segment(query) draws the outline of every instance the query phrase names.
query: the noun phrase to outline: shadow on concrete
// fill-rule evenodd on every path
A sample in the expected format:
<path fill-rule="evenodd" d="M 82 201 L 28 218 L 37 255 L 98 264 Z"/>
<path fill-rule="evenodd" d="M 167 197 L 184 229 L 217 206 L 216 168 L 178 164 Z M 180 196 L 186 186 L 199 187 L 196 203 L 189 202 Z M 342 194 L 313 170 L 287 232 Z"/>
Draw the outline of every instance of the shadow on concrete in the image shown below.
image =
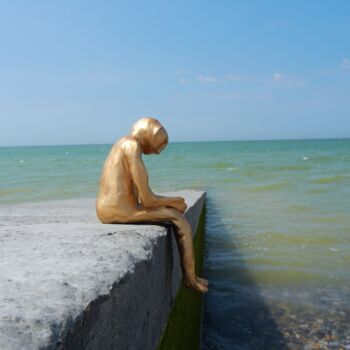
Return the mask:
<path fill-rule="evenodd" d="M 202 349 L 207 350 L 217 349 L 224 350 L 261 350 L 283 350 L 288 349 L 283 336 L 273 318 L 259 288 L 255 283 L 241 255 L 230 238 L 233 234 L 227 230 L 221 216 L 214 203 L 208 197 L 207 206 L 205 256 L 205 275 L 210 282 L 210 290 L 204 299 L 204 312 Z"/>

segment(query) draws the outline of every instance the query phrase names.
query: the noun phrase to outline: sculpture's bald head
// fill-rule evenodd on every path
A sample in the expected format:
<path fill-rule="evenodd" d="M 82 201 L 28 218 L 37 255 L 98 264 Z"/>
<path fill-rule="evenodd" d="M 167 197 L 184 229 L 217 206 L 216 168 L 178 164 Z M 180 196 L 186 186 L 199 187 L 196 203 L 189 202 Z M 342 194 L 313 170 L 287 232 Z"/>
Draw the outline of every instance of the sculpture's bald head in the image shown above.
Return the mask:
<path fill-rule="evenodd" d="M 140 142 L 143 153 L 147 154 L 156 153 L 160 153 L 164 149 L 168 142 L 168 135 L 166 130 L 158 120 L 154 118 L 140 118 L 133 126 L 131 132 L 133 136 L 137 138 Z"/>

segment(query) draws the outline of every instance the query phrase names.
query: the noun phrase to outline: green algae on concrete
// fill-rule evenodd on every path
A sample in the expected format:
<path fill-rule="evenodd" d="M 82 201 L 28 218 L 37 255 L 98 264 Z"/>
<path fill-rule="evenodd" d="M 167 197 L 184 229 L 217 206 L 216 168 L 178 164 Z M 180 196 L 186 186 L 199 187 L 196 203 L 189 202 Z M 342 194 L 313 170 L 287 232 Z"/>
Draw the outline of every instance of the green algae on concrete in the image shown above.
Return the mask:
<path fill-rule="evenodd" d="M 201 345 L 202 304 L 202 295 L 198 292 L 192 291 L 186 288 L 181 284 L 176 296 L 175 301 L 160 343 L 156 350 L 175 350 L 179 349 L 184 350 L 199 350 Z M 203 271 L 204 251 L 205 225 L 205 205 L 200 216 L 195 236 L 193 241 L 196 261 L 196 274 L 202 276 Z"/>

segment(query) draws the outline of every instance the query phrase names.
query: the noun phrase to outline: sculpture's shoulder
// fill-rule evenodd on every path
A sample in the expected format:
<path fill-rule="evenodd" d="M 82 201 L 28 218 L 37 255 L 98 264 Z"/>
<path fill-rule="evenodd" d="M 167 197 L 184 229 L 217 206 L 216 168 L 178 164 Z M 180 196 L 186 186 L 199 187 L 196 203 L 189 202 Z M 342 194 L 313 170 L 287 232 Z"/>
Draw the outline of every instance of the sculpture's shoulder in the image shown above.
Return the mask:
<path fill-rule="evenodd" d="M 128 156 L 133 155 L 139 154 L 141 148 L 138 140 L 132 136 L 127 136 L 123 137 L 119 140 L 118 145 L 120 147 L 124 154 Z"/>

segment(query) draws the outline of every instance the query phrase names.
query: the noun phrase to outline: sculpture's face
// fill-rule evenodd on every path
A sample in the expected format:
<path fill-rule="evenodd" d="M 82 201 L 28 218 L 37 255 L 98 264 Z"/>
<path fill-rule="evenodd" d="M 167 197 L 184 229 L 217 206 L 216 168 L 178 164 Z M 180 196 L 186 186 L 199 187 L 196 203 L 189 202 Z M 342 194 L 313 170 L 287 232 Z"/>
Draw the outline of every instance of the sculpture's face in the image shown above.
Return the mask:
<path fill-rule="evenodd" d="M 154 153 L 158 154 L 167 146 L 168 142 L 168 136 L 166 130 L 162 127 L 157 133 L 154 138 Z"/>
<path fill-rule="evenodd" d="M 157 129 L 153 130 L 149 130 L 149 132 L 145 138 L 145 141 L 142 147 L 142 152 L 145 154 L 159 154 L 166 146 L 168 142 L 168 136 L 166 131 L 163 127 L 159 128 L 159 126 Z"/>

